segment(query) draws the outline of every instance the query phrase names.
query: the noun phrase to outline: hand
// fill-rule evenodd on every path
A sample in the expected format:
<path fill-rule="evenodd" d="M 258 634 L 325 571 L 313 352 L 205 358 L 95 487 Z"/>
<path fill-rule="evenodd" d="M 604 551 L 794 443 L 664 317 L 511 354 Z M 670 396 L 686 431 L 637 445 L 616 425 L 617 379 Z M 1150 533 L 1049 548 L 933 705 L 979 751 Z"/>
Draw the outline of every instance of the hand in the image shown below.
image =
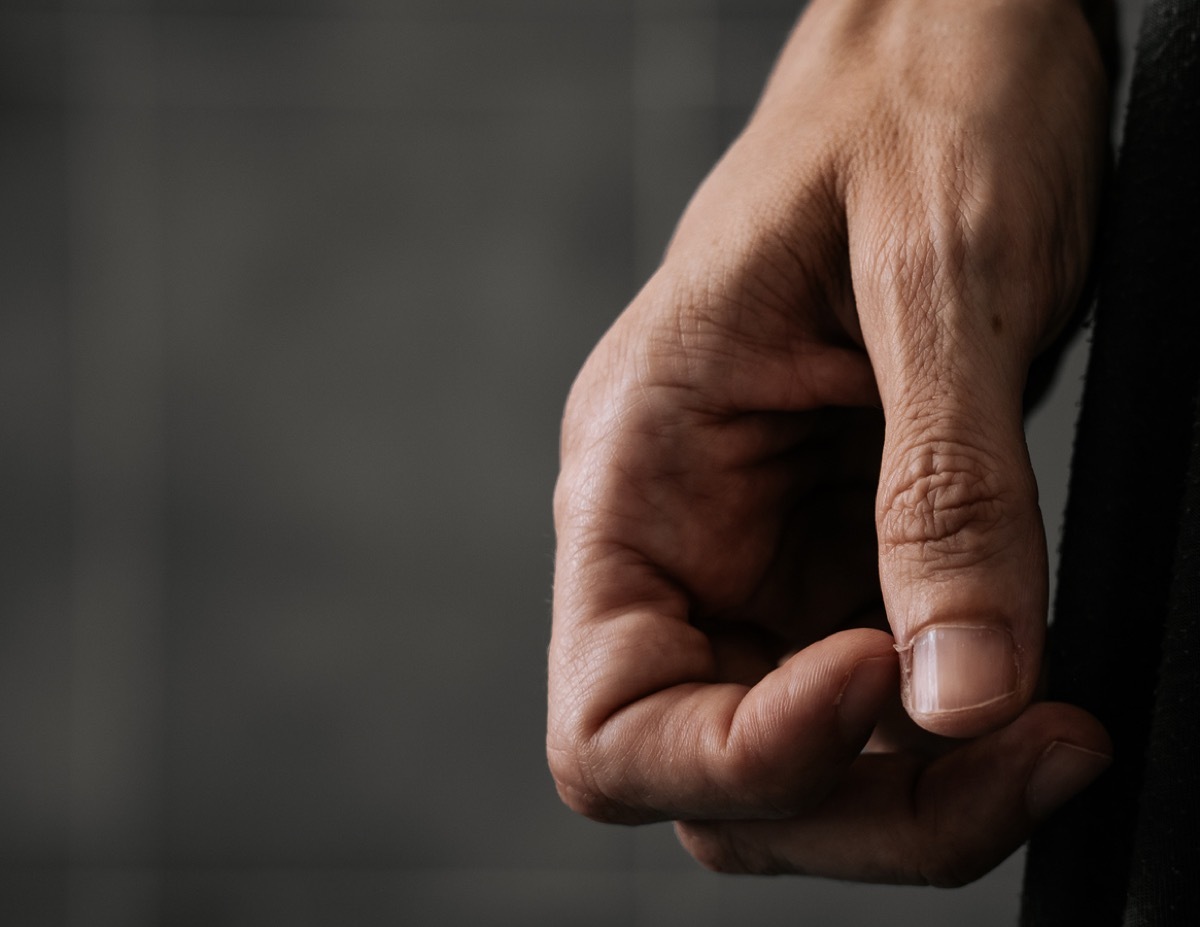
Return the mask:
<path fill-rule="evenodd" d="M 548 755 L 563 800 L 591 818 L 628 823 L 675 818 L 685 847 L 714 869 L 803 872 L 869 880 L 962 883 L 989 870 L 1024 840 L 1039 819 L 1101 772 L 1112 746 L 1097 721 L 1067 704 L 1030 704 L 1040 671 L 1046 612 L 1046 549 L 1022 425 L 1022 393 L 1030 362 L 1064 324 L 1080 294 L 1091 245 L 1106 133 L 1107 87 L 1093 36 L 1073 0 L 814 0 L 794 32 L 749 126 L 695 195 L 659 270 L 589 357 L 567 402 L 555 509 L 558 543 L 550 667 Z M 905 714 L 926 732 L 970 740 L 931 747 Z"/>

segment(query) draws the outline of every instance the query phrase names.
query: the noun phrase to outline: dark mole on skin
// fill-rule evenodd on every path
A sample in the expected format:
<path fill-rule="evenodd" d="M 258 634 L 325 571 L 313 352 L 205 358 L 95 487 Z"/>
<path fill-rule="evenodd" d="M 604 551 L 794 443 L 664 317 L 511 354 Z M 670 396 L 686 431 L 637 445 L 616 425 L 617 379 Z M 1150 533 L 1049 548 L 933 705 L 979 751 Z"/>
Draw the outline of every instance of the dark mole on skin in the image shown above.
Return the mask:
<path fill-rule="evenodd" d="M 998 315 L 993 315 L 991 321 L 991 325 L 993 332 L 998 334 L 1002 331 L 1003 325 L 1001 317 Z"/>

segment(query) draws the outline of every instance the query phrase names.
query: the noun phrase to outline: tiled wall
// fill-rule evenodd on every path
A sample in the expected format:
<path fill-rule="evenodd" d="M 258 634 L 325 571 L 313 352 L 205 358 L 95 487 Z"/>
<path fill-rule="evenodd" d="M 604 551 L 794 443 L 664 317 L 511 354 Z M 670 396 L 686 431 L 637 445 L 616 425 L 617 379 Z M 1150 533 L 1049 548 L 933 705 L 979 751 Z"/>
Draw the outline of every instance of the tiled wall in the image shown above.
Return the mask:
<path fill-rule="evenodd" d="M 1008 924 L 1014 916 L 1020 860 L 965 892 L 867 888 L 794 880 L 729 880 L 702 873 L 674 844 L 669 828 L 608 829 L 576 819 L 556 802 L 541 752 L 552 537 L 549 510 L 560 406 L 578 363 L 655 262 L 683 202 L 743 120 L 798 5 L 791 0 L 84 0 L 0 2 L 0 923 L 7 925 L 584 925 L 863 924 L 886 906 L 890 922 Z M 1031 426 L 1047 513 L 1060 512 L 1074 393 L 1068 389 Z"/>

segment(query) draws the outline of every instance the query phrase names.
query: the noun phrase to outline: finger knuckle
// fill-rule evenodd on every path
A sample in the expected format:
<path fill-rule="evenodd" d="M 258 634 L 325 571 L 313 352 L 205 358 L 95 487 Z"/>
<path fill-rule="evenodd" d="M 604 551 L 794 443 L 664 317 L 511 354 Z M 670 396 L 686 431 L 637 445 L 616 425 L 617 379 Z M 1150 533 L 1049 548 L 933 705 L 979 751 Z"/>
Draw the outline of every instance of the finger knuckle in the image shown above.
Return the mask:
<path fill-rule="evenodd" d="M 546 746 L 546 757 L 558 796 L 568 808 L 584 817 L 606 824 L 623 823 L 629 816 L 628 809 L 601 788 L 599 771 L 595 761 L 594 737 L 577 730 L 566 736 L 552 730 Z"/>
<path fill-rule="evenodd" d="M 988 539 L 1013 508 L 1014 500 L 1001 475 L 1002 467 L 996 457 L 963 440 L 942 440 L 923 445 L 920 449 L 908 454 L 894 481 L 881 487 L 876 511 L 880 549 L 887 554 L 908 557 L 921 562 L 937 562 L 946 566 L 970 566 L 989 555 Z"/>
<path fill-rule="evenodd" d="M 556 786 L 559 797 L 568 808 L 577 814 L 600 823 L 621 823 L 624 817 L 622 807 L 598 792 L 582 788 L 573 781 L 565 778 L 556 778 Z"/>
<path fill-rule="evenodd" d="M 566 806 L 576 813 L 595 821 L 606 823 L 621 823 L 628 815 L 627 809 L 620 803 L 614 800 L 597 787 L 595 774 L 586 758 L 587 751 L 574 747 L 552 746 L 546 751 L 551 774 L 560 798 Z"/>

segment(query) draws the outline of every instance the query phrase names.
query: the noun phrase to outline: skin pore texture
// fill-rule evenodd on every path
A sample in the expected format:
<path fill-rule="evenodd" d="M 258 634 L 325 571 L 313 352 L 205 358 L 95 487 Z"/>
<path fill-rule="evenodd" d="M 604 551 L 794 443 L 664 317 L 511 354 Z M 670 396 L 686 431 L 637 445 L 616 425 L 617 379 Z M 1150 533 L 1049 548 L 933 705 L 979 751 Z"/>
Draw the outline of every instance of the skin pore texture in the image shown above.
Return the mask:
<path fill-rule="evenodd" d="M 656 273 L 597 345 L 574 383 L 565 411 L 555 513 L 558 544 L 549 668 L 548 760 L 563 800 L 589 818 L 623 824 L 675 819 L 682 844 L 703 864 L 722 871 L 807 873 L 873 881 L 959 885 L 986 873 L 1020 845 L 1040 820 L 1104 770 L 1112 747 L 1099 722 L 1069 704 L 1035 703 L 1047 611 L 1047 549 L 1022 427 L 1022 397 L 1030 364 L 1067 324 L 1085 284 L 1105 155 L 1108 93 L 1095 36 L 1076 0 L 814 0 L 793 31 L 749 125 L 695 194 Z"/>

